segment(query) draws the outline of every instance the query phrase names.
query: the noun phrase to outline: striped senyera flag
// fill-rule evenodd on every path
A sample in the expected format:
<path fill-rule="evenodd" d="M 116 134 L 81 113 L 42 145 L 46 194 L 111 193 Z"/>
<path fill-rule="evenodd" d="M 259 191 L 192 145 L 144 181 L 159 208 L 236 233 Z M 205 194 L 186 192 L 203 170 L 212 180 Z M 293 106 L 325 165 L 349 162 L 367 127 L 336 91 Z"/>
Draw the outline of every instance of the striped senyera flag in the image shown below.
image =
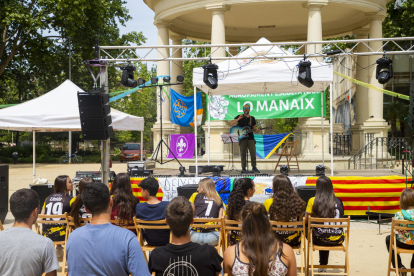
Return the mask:
<path fill-rule="evenodd" d="M 138 186 L 141 181 L 146 178 L 138 178 L 132 177 L 130 178 L 131 182 L 131 186 L 133 194 L 133 195 L 139 199 L 141 203 L 147 201 L 142 196 L 141 192 L 141 188 Z M 162 187 L 160 187 L 156 196 L 161 202 L 163 198 L 163 192 L 161 188 Z M 111 188 L 111 184 L 110 183 L 109 188 Z M 155 179 L 158 181 L 158 180 L 156 177 Z"/>
<path fill-rule="evenodd" d="M 395 213 L 400 210 L 399 203 L 399 198 L 401 193 L 406 187 L 410 187 L 410 184 L 406 184 L 406 177 L 395 176 L 367 177 L 359 177 L 355 176 L 343 177 L 330 177 L 334 187 L 335 195 L 343 201 L 345 211 L 345 215 L 365 215 L 369 205 L 370 210 L 375 212 L 390 213 Z M 317 177 L 308 177 L 306 181 L 306 185 L 316 185 Z M 412 181 L 409 177 L 407 180 Z"/>

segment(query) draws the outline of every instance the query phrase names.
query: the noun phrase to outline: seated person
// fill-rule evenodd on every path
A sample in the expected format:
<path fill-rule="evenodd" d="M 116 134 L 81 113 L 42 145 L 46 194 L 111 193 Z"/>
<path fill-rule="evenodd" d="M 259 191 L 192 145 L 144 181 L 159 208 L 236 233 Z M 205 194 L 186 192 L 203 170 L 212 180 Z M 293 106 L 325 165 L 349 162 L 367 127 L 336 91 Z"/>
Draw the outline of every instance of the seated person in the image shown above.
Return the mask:
<path fill-rule="evenodd" d="M 222 258 L 214 247 L 206 244 L 200 245 L 201 244 L 191 242 L 190 230 L 190 226 L 193 222 L 193 209 L 191 203 L 184 196 L 178 196 L 171 201 L 167 206 L 165 210 L 166 221 L 170 228 L 172 233 L 172 239 L 170 244 L 160 247 L 154 249 L 150 255 L 148 267 L 151 273 L 155 271 L 157 276 L 170 275 L 186 275 L 213 276 L 220 275 Z M 180 270 L 179 274 L 174 273 Z"/>
<path fill-rule="evenodd" d="M 167 201 L 161 201 L 155 196 L 158 192 L 159 188 L 159 184 L 157 180 L 152 177 L 148 177 L 141 181 L 139 185 L 141 191 L 142 197 L 148 202 L 140 203 L 136 204 L 136 218 L 147 221 L 158 220 L 165 220 L 165 209 L 168 203 Z M 142 233 L 144 238 L 150 246 L 161 246 L 169 244 L 170 230 L 164 229 L 143 229 Z"/>
<path fill-rule="evenodd" d="M 223 203 L 215 188 L 215 182 L 210 178 L 203 178 L 199 183 L 198 187 L 197 192 L 193 193 L 189 200 L 193 205 L 195 218 L 211 219 L 223 217 Z M 218 229 L 210 228 L 203 228 L 193 228 L 191 232 L 191 241 L 196 242 L 202 244 L 206 243 L 214 246 L 218 245 L 219 233 Z"/>
<path fill-rule="evenodd" d="M 0 232 L 0 275 L 5 276 L 23 275 L 28 276 L 40 276 L 44 273 L 48 276 L 55 276 L 59 265 L 52 240 L 37 234 L 32 231 L 32 226 L 36 221 L 40 204 L 38 195 L 34 190 L 28 189 L 20 189 L 12 194 L 10 198 L 10 210 L 14 217 L 15 221 L 12 227 L 4 231 Z"/>
<path fill-rule="evenodd" d="M 306 203 L 302 200 L 294 189 L 290 179 L 285 175 L 278 175 L 273 178 L 273 197 L 265 201 L 264 205 L 269 215 L 271 220 L 285 222 L 295 222 L 301 220 L 306 208 Z M 275 231 L 279 239 L 291 246 L 296 246 L 300 244 L 301 240 L 301 232 L 295 231 Z"/>
<path fill-rule="evenodd" d="M 126 229 L 111 224 L 111 216 L 113 200 L 110 196 L 108 187 L 104 184 L 95 182 L 87 185 L 84 189 L 81 196 L 87 212 L 91 213 L 92 218 L 90 223 L 82 227 L 75 229 L 70 235 L 67 242 L 67 253 L 68 275 L 95 275 L 118 276 L 126 276 L 130 275 L 137 276 L 150 276 L 142 250 L 138 241 L 134 233 Z"/>
<path fill-rule="evenodd" d="M 397 212 L 395 215 L 395 220 L 407 220 L 414 221 L 414 190 L 410 189 L 406 189 L 401 192 L 400 198 L 400 204 L 401 212 Z M 414 250 L 414 235 L 411 231 L 401 230 L 396 235 L 396 243 L 397 247 L 405 249 Z M 402 264 L 401 260 L 400 255 L 397 255 L 398 267 L 404 269 L 406 268 Z M 390 244 L 390 240 L 391 236 L 389 234 L 386 238 L 386 242 L 387 250 L 389 251 Z M 393 267 L 395 268 L 395 263 L 394 250 L 392 253 L 392 259 L 391 259 Z M 413 269 L 414 267 L 414 253 L 411 260 L 410 268 Z"/>
<path fill-rule="evenodd" d="M 241 218 L 243 222 L 242 227 L 242 236 L 240 242 L 228 248 L 224 253 L 223 270 L 230 276 L 237 275 L 244 276 L 251 275 L 291 276 L 297 275 L 296 261 L 294 253 L 292 249 L 289 245 L 285 244 L 270 232 L 270 223 L 267 212 L 264 206 L 257 202 L 249 202 L 243 208 L 241 212 Z"/>
<path fill-rule="evenodd" d="M 90 213 L 86 212 L 85 207 L 82 201 L 81 196 L 83 190 L 86 185 L 95 181 L 92 177 L 86 177 L 82 179 L 81 179 L 78 186 L 79 188 L 79 193 L 76 197 L 75 200 L 72 205 L 72 210 L 71 210 L 69 215 L 73 217 L 74 221 L 75 227 L 76 228 L 80 227 L 80 219 L 83 218 L 90 218 Z"/>

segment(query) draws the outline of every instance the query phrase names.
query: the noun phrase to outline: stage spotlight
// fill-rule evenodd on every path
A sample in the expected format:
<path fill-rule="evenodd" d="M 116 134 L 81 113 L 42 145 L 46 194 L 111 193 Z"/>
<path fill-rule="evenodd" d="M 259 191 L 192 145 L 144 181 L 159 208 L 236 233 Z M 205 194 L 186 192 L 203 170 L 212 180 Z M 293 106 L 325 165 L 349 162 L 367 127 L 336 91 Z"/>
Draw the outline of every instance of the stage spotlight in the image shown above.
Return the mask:
<path fill-rule="evenodd" d="M 314 83 L 311 77 L 311 61 L 301 60 L 298 66 L 299 68 L 298 81 L 303 85 L 310 88 L 311 87 L 312 87 Z"/>
<path fill-rule="evenodd" d="M 157 84 L 158 84 L 158 77 L 152 77 L 151 80 L 151 84 L 154 84 L 152 85 Z"/>
<path fill-rule="evenodd" d="M 122 66 L 119 68 L 124 71 L 122 73 L 121 84 L 127 87 L 136 87 L 137 85 L 137 81 L 134 80 L 134 72 L 136 69 L 133 65 L 130 64 Z"/>
<path fill-rule="evenodd" d="M 392 60 L 384 56 L 376 61 L 377 66 L 376 71 L 376 79 L 377 77 L 379 83 L 382 84 L 386 84 L 392 77 L 393 79 L 393 73 Z"/>
<path fill-rule="evenodd" d="M 325 167 L 322 165 L 317 165 L 316 168 L 316 176 L 324 176 L 325 174 Z"/>
<path fill-rule="evenodd" d="M 139 78 L 138 81 L 138 83 L 140 86 L 145 85 L 145 81 L 146 82 L 143 78 Z"/>
<path fill-rule="evenodd" d="M 177 82 L 178 82 L 182 83 L 184 80 L 184 76 L 182 75 L 177 75 Z"/>
<path fill-rule="evenodd" d="M 185 177 L 185 173 L 186 171 L 185 167 L 181 166 L 179 169 L 180 172 L 179 177 Z"/>
<path fill-rule="evenodd" d="M 221 170 L 219 166 L 215 166 L 212 168 L 213 176 L 214 177 L 220 177 L 220 174 Z"/>
<path fill-rule="evenodd" d="M 288 175 L 289 169 L 290 168 L 286 165 L 282 165 L 280 168 L 280 173 L 286 175 Z"/>
<path fill-rule="evenodd" d="M 218 80 L 217 69 L 219 68 L 218 65 L 209 63 L 211 64 L 207 64 L 203 65 L 204 72 L 203 81 L 206 85 L 212 89 L 216 89 L 218 86 Z"/>
<path fill-rule="evenodd" d="M 171 79 L 171 77 L 169 76 L 164 76 L 163 78 L 163 82 L 166 83 L 170 83 Z"/>

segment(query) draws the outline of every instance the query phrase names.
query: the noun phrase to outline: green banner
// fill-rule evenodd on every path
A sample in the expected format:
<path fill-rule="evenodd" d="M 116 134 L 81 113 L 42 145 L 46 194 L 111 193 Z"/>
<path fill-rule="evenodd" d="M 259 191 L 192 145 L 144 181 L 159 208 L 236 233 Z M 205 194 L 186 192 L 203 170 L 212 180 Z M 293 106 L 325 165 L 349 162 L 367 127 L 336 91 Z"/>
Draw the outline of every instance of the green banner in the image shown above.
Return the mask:
<path fill-rule="evenodd" d="M 235 117 L 243 112 L 242 108 L 244 104 L 249 104 L 251 108 L 250 114 L 257 119 L 291 118 L 308 117 L 321 117 L 321 92 L 298 92 L 296 93 L 260 94 L 254 94 L 214 96 L 210 96 L 210 108 L 211 120 L 233 120 Z M 324 116 L 326 116 L 326 104 L 325 93 L 323 96 L 323 108 Z"/>

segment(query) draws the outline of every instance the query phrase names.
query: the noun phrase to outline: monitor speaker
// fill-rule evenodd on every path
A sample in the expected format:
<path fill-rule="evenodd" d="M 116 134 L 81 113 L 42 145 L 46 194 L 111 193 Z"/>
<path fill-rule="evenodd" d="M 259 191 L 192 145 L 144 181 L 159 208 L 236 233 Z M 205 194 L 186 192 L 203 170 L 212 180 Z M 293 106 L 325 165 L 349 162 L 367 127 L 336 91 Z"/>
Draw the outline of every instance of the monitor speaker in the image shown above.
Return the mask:
<path fill-rule="evenodd" d="M 54 184 L 39 184 L 35 185 L 31 185 L 31 189 L 35 191 L 38 194 L 40 203 L 39 213 L 41 212 L 43 205 L 46 199 L 49 195 L 53 194 L 54 190 Z"/>
<path fill-rule="evenodd" d="M 4 222 L 8 212 L 9 196 L 9 165 L 0 165 L 0 219 L 3 224 Z"/>
<path fill-rule="evenodd" d="M 316 186 L 298 186 L 297 189 L 298 194 L 302 200 L 303 200 L 307 203 L 308 202 L 310 198 L 315 197 L 316 191 Z"/>
<path fill-rule="evenodd" d="M 190 185 L 186 185 L 178 187 L 177 188 L 178 196 L 183 196 L 187 198 L 188 199 L 190 199 L 191 195 L 196 192 L 197 192 L 198 184 L 188 184 Z"/>

